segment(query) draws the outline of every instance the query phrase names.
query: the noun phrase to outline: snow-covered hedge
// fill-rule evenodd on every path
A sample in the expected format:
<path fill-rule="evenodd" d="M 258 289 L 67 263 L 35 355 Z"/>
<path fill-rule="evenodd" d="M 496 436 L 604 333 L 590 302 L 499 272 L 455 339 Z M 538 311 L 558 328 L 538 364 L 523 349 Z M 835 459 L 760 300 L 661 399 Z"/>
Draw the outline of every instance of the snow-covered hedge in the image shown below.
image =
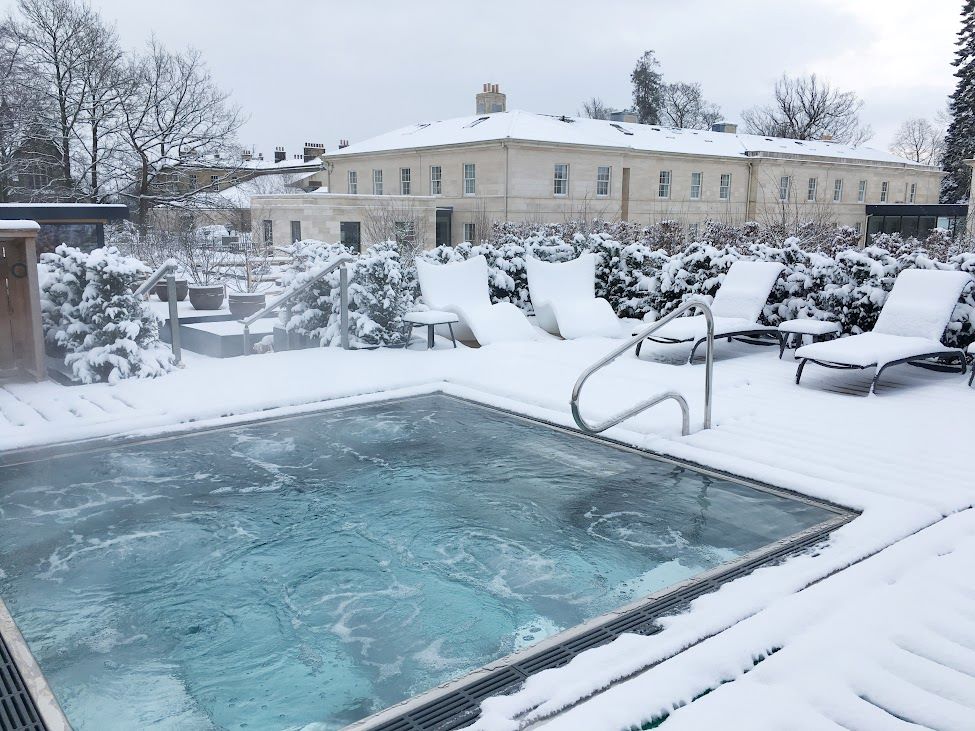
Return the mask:
<path fill-rule="evenodd" d="M 42 322 L 46 342 L 65 353 L 65 361 L 76 379 L 85 383 L 102 382 L 113 383 L 130 377 L 156 377 L 169 371 L 173 364 L 169 348 L 158 337 L 159 321 L 146 304 L 132 294 L 135 286 L 149 274 L 148 268 L 137 259 L 123 255 L 114 247 L 99 248 L 90 253 L 62 244 L 52 253 L 42 254 L 41 261 L 44 275 L 41 285 Z"/>
<path fill-rule="evenodd" d="M 491 241 L 475 245 L 441 246 L 420 254 L 429 261 L 443 264 L 483 254 L 489 265 L 489 289 L 492 302 L 509 302 L 532 314 L 525 270 L 527 256 L 554 262 L 568 260 L 588 251 L 598 256 L 596 291 L 622 316 L 640 318 L 650 313 L 659 318 L 688 300 L 713 298 L 731 264 L 740 259 L 780 262 L 784 267 L 762 316 L 769 325 L 798 317 L 838 320 L 848 335 L 871 330 L 899 272 L 907 268 L 961 269 L 975 274 L 975 253 L 965 251 L 944 232 L 935 230 L 925 241 L 882 235 L 874 237 L 870 246 L 857 247 L 855 231 L 847 227 L 821 229 L 786 238 L 774 227 L 751 223 L 738 227 L 713 222 L 705 225 L 698 241 L 685 244 L 678 223 L 666 222 L 641 229 L 629 223 L 610 224 L 595 222 L 587 226 L 572 223 L 530 227 L 527 223 L 495 225 Z M 371 247 L 351 264 L 350 329 L 353 342 L 370 345 L 394 345 L 402 343 L 402 314 L 417 305 L 418 290 L 412 262 L 402 260 L 394 242 Z M 335 273 L 292 310 L 290 327 L 329 346 L 339 344 L 338 277 Z M 296 286 L 340 252 L 342 247 L 313 241 L 295 244 L 295 265 L 286 282 Z M 962 347 L 975 340 L 975 296 L 969 288 L 958 303 L 944 341 Z M 626 243 L 614 237 L 617 233 L 630 241 Z"/>

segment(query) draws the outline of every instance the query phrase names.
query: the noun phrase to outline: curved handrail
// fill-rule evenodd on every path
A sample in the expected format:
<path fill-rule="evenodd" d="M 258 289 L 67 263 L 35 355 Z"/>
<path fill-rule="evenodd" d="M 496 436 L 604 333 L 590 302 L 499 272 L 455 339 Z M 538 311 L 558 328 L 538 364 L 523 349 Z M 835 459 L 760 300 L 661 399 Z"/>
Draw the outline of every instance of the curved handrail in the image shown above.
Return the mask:
<path fill-rule="evenodd" d="M 340 266 L 353 260 L 353 256 L 341 253 L 338 257 L 308 280 L 298 287 L 282 294 L 257 312 L 239 321 L 243 324 L 244 355 L 247 355 L 250 347 L 250 334 L 249 329 L 256 321 L 290 301 L 307 290 L 313 285 Z M 342 310 L 345 315 L 345 307 L 343 303 Z"/>
<path fill-rule="evenodd" d="M 570 404 L 573 418 L 580 429 L 587 434 L 595 434 L 600 433 L 666 400 L 675 400 L 682 410 L 682 436 L 688 435 L 690 424 L 689 408 L 686 400 L 680 393 L 669 391 L 637 404 L 616 416 L 594 425 L 585 421 L 580 413 L 579 400 L 582 388 L 586 382 L 593 374 L 614 361 L 621 355 L 647 338 L 663 326 L 690 309 L 697 309 L 705 316 L 707 327 L 705 387 L 704 429 L 711 429 L 711 404 L 713 365 L 714 319 L 710 308 L 706 303 L 694 301 L 685 303 L 662 319 L 658 320 L 585 370 L 574 384 Z"/>
<path fill-rule="evenodd" d="M 175 274 L 177 263 L 174 259 L 168 259 L 153 272 L 150 276 L 135 292 L 135 296 L 142 296 L 148 294 L 167 274 L 171 273 Z"/>

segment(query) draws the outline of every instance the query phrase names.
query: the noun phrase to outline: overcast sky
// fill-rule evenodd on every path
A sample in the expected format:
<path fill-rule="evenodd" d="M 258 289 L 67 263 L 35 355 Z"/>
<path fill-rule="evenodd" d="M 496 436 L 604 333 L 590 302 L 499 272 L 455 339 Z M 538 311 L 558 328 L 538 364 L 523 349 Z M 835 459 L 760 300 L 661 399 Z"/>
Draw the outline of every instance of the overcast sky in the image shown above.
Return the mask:
<path fill-rule="evenodd" d="M 655 49 L 667 81 L 700 81 L 707 97 L 720 105 L 727 121 L 739 121 L 741 109 L 766 101 L 775 78 L 784 71 L 790 74 L 818 73 L 842 89 L 855 91 L 865 100 L 864 119 L 876 131 L 870 145 L 886 148 L 899 122 L 914 116 L 933 118 L 954 86 L 951 63 L 962 1 L 954 0 L 807 0 L 801 3 L 778 0 L 604 0 L 585 2 L 537 0 L 445 1 L 206 0 L 92 0 L 106 18 L 116 23 L 124 44 L 135 49 L 152 33 L 172 47 L 191 45 L 203 50 L 214 76 L 249 116 L 240 141 L 268 154 L 280 144 L 292 155 L 305 140 L 322 142 L 331 150 L 343 136 L 354 142 L 406 124 L 474 113 L 474 95 L 485 81 L 497 82 L 508 96 L 508 107 L 546 113 L 577 114 L 584 99 L 598 95 L 610 106 L 625 107 L 630 103 L 629 73 L 644 49 Z"/>

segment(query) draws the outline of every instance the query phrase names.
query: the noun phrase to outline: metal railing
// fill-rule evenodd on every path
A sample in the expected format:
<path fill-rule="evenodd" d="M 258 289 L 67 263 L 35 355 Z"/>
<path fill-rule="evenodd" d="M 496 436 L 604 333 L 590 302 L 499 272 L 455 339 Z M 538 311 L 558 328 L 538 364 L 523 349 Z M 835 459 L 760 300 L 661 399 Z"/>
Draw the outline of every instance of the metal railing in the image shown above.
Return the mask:
<path fill-rule="evenodd" d="M 573 388 L 570 404 L 573 418 L 580 429 L 587 434 L 595 434 L 600 433 L 666 400 L 675 400 L 682 410 L 682 436 L 688 435 L 690 428 L 690 417 L 688 404 L 683 395 L 675 391 L 669 391 L 642 402 L 616 416 L 599 423 L 592 425 L 585 421 L 580 412 L 579 401 L 581 390 L 588 379 L 595 373 L 611 363 L 628 350 L 640 343 L 662 327 L 690 309 L 696 309 L 702 312 L 707 324 L 705 380 L 705 395 L 703 429 L 711 429 L 711 413 L 714 331 L 714 321 L 710 306 L 701 302 L 688 302 L 635 335 L 628 341 L 588 368 L 580 375 Z"/>
<path fill-rule="evenodd" d="M 345 254 L 340 254 L 337 258 L 307 281 L 297 288 L 284 293 L 257 312 L 240 321 L 243 325 L 243 335 L 244 355 L 249 355 L 251 351 L 250 338 L 250 326 L 269 313 L 289 303 L 338 267 L 353 260 L 352 256 Z M 343 267 L 340 271 L 340 307 L 341 329 L 341 344 L 344 349 L 349 349 L 348 320 L 348 270 Z M 286 320 L 290 320 L 290 307 L 288 307 Z"/>
<path fill-rule="evenodd" d="M 177 291 L 175 277 L 177 263 L 174 259 L 169 259 L 156 269 L 153 273 L 135 292 L 135 296 L 139 297 L 148 295 L 157 284 L 165 277 L 168 295 L 169 317 L 171 336 L 171 344 L 174 360 L 177 365 L 181 365 L 181 351 L 179 325 Z"/>

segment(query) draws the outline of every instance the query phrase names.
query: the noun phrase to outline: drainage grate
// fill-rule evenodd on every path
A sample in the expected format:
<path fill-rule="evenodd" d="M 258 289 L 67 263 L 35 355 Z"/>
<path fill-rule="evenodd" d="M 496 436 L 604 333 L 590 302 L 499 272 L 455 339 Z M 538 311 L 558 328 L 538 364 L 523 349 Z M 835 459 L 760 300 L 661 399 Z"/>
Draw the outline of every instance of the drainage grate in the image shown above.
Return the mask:
<path fill-rule="evenodd" d="M 2 637 L 0 637 L 0 731 L 46 731 L 46 727 L 41 719 L 39 712 L 25 685 L 22 675 L 14 662 L 8 647 Z"/>
<path fill-rule="evenodd" d="M 488 697 L 515 690 L 527 677 L 540 671 L 564 665 L 577 655 L 590 648 L 608 643 L 624 633 L 651 635 L 662 630 L 657 621 L 660 617 L 678 612 L 699 596 L 717 589 L 721 584 L 749 573 L 760 567 L 771 565 L 822 542 L 837 525 L 833 524 L 748 561 L 666 594 L 554 647 L 549 647 L 458 688 L 417 708 L 410 710 L 395 718 L 373 725 L 363 726 L 370 731 L 452 731 L 472 724 L 478 717 L 480 703 Z"/>

